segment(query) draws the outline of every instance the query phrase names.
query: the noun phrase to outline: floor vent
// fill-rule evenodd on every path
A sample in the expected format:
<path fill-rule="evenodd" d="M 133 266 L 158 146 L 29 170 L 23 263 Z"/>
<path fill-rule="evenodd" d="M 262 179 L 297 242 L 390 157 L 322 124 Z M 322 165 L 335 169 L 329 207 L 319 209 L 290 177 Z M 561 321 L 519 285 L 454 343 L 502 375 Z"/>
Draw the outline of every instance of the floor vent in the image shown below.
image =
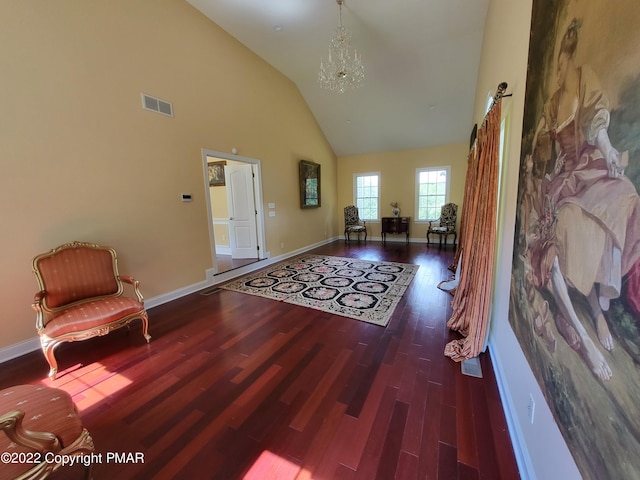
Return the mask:
<path fill-rule="evenodd" d="M 461 370 L 464 375 L 471 376 L 479 378 L 483 378 L 480 362 L 478 357 L 474 357 L 472 358 L 463 360 L 461 363 Z"/>
<path fill-rule="evenodd" d="M 221 289 L 217 287 L 214 287 L 209 289 L 200 292 L 201 295 L 207 296 L 217 292 L 221 291 Z"/>
<path fill-rule="evenodd" d="M 142 105 L 144 109 L 152 111 L 168 116 L 173 116 L 173 109 L 171 103 L 149 95 L 142 92 Z"/>

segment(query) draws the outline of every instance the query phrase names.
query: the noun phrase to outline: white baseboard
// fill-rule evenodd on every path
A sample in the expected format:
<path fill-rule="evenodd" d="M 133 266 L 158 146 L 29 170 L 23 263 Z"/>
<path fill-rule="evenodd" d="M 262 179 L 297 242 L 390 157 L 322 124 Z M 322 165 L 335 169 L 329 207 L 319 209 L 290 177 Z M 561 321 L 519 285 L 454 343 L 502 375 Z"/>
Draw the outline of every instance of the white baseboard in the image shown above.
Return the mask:
<path fill-rule="evenodd" d="M 267 258 L 234 270 L 216 275 L 212 277 L 208 273 L 213 269 L 208 269 L 205 273 L 208 279 L 164 294 L 147 299 L 145 299 L 145 307 L 149 309 L 177 299 L 214 285 L 226 282 L 232 279 L 260 269 L 332 242 L 338 238 L 334 237 L 280 256 L 271 258 Z M 34 337 L 25 341 L 2 348 L 0 348 L 0 363 L 8 361 L 40 349 L 40 342 L 39 337 Z"/>
<path fill-rule="evenodd" d="M 40 349 L 41 347 L 39 337 L 35 337 L 25 341 L 0 349 L 0 363 L 2 363 L 13 359 L 32 352 Z"/>
<path fill-rule="evenodd" d="M 145 307 L 149 309 L 177 299 L 210 286 L 211 283 L 207 281 L 202 281 L 155 297 L 153 297 L 144 301 Z"/>
<path fill-rule="evenodd" d="M 496 348 L 492 348 L 493 346 L 490 339 L 489 344 L 491 359 L 496 380 L 513 448 L 521 479 L 524 480 L 532 480 L 536 478 L 535 472 L 524 440 L 523 434 L 517 421 L 516 410 L 511 398 L 512 398 L 506 383 L 502 363 Z"/>

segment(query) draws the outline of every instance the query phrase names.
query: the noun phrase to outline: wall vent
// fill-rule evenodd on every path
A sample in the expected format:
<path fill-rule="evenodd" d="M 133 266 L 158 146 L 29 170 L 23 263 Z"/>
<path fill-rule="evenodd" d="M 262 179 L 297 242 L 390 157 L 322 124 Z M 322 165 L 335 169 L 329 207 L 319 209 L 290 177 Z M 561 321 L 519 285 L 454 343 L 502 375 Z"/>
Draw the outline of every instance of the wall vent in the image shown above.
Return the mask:
<path fill-rule="evenodd" d="M 142 105 L 144 109 L 172 117 L 173 115 L 173 109 L 171 103 L 144 93 L 142 93 Z"/>

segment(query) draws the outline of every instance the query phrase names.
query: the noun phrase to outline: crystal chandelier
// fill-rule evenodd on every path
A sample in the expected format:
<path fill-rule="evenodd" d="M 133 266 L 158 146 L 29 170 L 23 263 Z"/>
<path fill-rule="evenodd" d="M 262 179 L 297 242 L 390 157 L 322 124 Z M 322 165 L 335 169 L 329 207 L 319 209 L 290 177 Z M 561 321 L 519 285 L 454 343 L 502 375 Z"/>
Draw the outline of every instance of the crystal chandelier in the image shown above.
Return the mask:
<path fill-rule="evenodd" d="M 351 48 L 351 32 L 342 25 L 342 6 L 345 0 L 336 0 L 339 6 L 340 12 L 340 24 L 332 33 L 330 41 L 328 58 L 321 61 L 319 76 L 318 77 L 321 87 L 342 93 L 349 88 L 356 88 L 362 85 L 364 78 L 364 68 L 361 62 L 361 57 L 358 55 L 356 50 Z"/>

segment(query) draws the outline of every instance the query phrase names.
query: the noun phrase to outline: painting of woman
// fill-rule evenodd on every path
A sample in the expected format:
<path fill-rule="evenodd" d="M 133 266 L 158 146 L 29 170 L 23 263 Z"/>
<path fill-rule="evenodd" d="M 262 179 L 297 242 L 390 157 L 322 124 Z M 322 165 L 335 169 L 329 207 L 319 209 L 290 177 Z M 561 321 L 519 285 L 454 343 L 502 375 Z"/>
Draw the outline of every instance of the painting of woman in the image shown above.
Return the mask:
<path fill-rule="evenodd" d="M 629 0 L 605 3 L 594 0 L 533 0 L 524 112 L 509 310 L 509 322 L 581 474 L 585 478 L 640 478 L 640 411 L 640 255 L 640 48 L 640 32 L 636 27 L 640 19 L 640 2 Z"/>
<path fill-rule="evenodd" d="M 589 336 L 577 315 L 569 294 L 569 288 L 575 289 L 586 298 L 601 347 L 609 351 L 613 350 L 614 344 L 604 313 L 609 309 L 610 301 L 621 296 L 622 278 L 637 268 L 640 257 L 640 199 L 633 184 L 623 175 L 629 159 L 627 152 L 620 152 L 612 145 L 607 132 L 609 124 L 609 102 L 596 76 L 588 65 L 577 66 L 575 61 L 580 21 L 574 18 L 563 37 L 557 59 L 557 89 L 546 102 L 534 136 L 531 158 L 543 176 L 540 187 L 542 211 L 535 212 L 538 220 L 530 247 L 530 261 L 536 288 L 547 287 L 551 292 L 558 309 L 555 321 L 559 331 L 570 345 L 579 353 L 597 378 L 607 381 L 613 373 L 601 352 Z M 633 296 L 631 303 L 637 302 L 640 291 L 627 293 Z"/>

